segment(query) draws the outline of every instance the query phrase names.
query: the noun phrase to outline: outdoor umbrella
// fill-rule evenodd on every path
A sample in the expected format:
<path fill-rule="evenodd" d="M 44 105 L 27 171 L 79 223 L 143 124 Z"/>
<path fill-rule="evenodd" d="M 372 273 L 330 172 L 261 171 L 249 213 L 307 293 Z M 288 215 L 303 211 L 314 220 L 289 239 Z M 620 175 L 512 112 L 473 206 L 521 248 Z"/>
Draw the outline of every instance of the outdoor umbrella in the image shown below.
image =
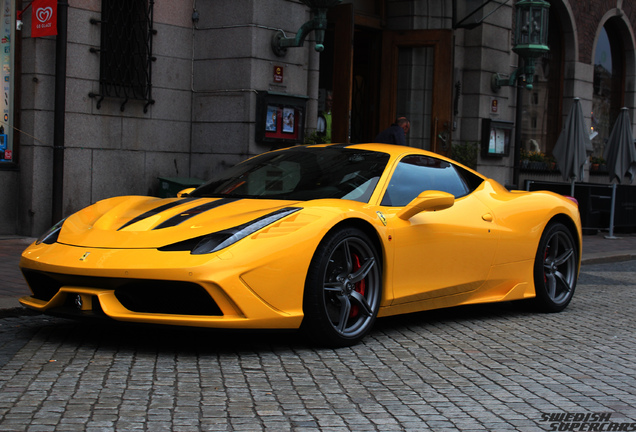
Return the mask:
<path fill-rule="evenodd" d="M 625 175 L 630 177 L 630 184 L 633 180 L 636 169 L 636 150 L 634 143 L 632 132 L 632 128 L 628 113 L 628 109 L 623 107 L 615 123 L 611 133 L 608 139 L 604 154 L 608 169 L 610 183 L 615 177 L 620 185 Z"/>
<path fill-rule="evenodd" d="M 579 98 L 575 98 L 562 131 L 554 147 L 553 154 L 558 164 L 562 174 L 563 179 L 572 181 L 572 193 L 573 195 L 574 181 L 582 179 L 583 167 L 587 158 L 587 149 L 591 148 L 591 144 L 588 132 L 586 129 Z"/>

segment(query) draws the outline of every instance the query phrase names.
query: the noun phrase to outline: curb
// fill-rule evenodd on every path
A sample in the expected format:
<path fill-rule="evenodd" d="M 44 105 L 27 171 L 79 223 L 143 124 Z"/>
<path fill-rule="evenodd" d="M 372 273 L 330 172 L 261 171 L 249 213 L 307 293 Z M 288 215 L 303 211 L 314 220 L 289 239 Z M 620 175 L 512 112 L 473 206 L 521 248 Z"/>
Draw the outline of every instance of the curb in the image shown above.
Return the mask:
<path fill-rule="evenodd" d="M 624 253 L 609 256 L 602 254 L 591 254 L 586 258 L 581 259 L 581 266 L 586 265 L 601 264 L 621 262 L 633 260 L 636 260 L 636 252 L 629 251 Z"/>
<path fill-rule="evenodd" d="M 7 309 L 20 308 L 22 307 L 18 300 L 18 297 L 8 296 L 4 295 L 0 295 L 0 309 Z"/>

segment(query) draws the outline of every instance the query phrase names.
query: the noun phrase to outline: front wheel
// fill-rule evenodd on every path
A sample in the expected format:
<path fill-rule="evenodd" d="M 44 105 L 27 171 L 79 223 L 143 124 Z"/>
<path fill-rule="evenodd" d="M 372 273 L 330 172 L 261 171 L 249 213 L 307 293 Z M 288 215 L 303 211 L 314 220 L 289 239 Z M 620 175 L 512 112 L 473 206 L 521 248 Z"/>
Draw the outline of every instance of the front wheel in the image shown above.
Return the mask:
<path fill-rule="evenodd" d="M 547 312 L 559 312 L 567 307 L 573 296 L 577 281 L 579 257 L 577 244 L 570 231 L 562 223 L 551 223 L 546 228 L 540 240 L 534 266 L 534 278 L 536 294 L 535 303 L 540 310 Z"/>
<path fill-rule="evenodd" d="M 350 346 L 356 344 L 370 331 L 378 312 L 381 299 L 381 267 L 378 254 L 373 244 L 365 233 L 356 228 L 349 227 L 335 230 L 327 234 L 316 250 L 309 269 L 306 282 L 303 305 L 304 313 L 303 328 L 314 341 L 334 347 Z"/>

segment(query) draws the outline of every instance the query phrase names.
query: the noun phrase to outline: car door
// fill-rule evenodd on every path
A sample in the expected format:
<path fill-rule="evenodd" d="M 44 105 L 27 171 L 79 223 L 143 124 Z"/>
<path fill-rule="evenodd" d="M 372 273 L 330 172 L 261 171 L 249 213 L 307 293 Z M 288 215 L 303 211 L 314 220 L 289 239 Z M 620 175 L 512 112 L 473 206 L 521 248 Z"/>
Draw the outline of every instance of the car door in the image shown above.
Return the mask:
<path fill-rule="evenodd" d="M 419 301 L 468 292 L 479 288 L 487 278 L 498 243 L 497 230 L 493 228 L 493 216 L 489 208 L 474 195 L 482 179 L 464 169 L 442 160 L 424 155 L 408 155 L 400 160 L 391 178 L 381 204 L 390 214 L 397 208 L 403 207 L 425 190 L 438 190 L 452 194 L 456 198 L 452 207 L 441 210 L 420 212 L 406 221 L 394 216 L 391 221 L 391 232 L 394 249 L 392 265 L 394 304 Z"/>

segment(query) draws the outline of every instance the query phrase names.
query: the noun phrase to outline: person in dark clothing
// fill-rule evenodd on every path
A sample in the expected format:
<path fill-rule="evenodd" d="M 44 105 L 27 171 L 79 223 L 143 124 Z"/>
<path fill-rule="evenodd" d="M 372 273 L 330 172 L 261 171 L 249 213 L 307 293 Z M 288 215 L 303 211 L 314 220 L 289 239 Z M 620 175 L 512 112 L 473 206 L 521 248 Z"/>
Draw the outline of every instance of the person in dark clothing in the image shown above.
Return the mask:
<path fill-rule="evenodd" d="M 406 145 L 406 135 L 410 128 L 410 124 L 409 120 L 405 117 L 399 117 L 391 126 L 378 134 L 374 142 L 382 143 L 402 145 Z"/>

